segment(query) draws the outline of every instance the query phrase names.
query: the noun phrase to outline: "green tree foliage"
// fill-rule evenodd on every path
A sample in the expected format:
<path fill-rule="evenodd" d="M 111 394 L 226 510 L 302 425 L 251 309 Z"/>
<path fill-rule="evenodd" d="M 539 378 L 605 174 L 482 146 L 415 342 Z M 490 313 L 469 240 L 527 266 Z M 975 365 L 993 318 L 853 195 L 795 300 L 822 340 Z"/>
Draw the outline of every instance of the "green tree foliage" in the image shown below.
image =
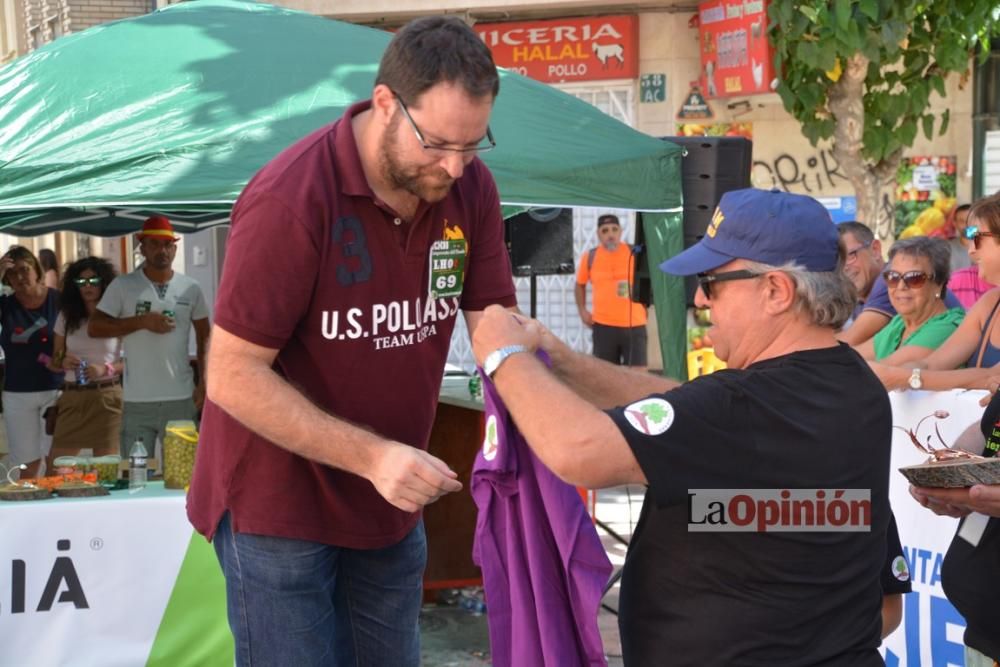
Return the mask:
<path fill-rule="evenodd" d="M 878 219 L 880 185 L 895 174 L 904 149 L 911 146 L 920 130 L 928 139 L 946 132 L 950 121 L 948 108 L 937 116 L 930 110 L 931 93 L 946 96 L 945 78 L 956 73 L 968 80 L 971 56 L 980 48 L 984 58 L 989 50 L 989 37 L 996 31 L 999 3 L 994 0 L 773 0 L 769 7 L 769 36 L 775 48 L 775 71 L 779 73 L 777 91 L 785 107 L 801 124 L 803 133 L 813 145 L 824 139 L 833 139 L 833 151 L 858 196 L 859 218 L 877 226 L 881 237 L 889 236 L 890 221 Z"/>

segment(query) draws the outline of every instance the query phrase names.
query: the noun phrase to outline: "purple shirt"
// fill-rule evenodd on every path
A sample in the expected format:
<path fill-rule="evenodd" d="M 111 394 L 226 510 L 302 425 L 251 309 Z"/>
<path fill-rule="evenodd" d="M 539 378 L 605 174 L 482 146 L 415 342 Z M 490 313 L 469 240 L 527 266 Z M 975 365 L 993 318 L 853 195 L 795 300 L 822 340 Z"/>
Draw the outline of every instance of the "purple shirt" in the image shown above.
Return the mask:
<path fill-rule="evenodd" d="M 479 510 L 472 559 L 481 567 L 486 597 L 493 665 L 499 667 L 530 665 L 606 665 L 597 619 L 601 597 L 612 568 L 592 522 L 576 489 L 557 478 L 532 452 L 505 409 L 491 381 L 483 379 L 486 422 L 484 444 L 477 457 L 472 473 L 471 492 Z"/>

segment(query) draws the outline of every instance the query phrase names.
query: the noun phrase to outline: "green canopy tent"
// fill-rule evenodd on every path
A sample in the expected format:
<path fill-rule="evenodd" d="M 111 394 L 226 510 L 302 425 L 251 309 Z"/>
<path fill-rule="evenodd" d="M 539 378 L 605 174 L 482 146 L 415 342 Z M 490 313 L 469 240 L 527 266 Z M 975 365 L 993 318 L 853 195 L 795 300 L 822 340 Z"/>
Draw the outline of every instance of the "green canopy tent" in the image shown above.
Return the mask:
<path fill-rule="evenodd" d="M 153 212 L 168 214 L 182 233 L 227 223 L 231 206 L 251 176 L 286 146 L 341 115 L 348 105 L 370 95 L 378 61 L 392 35 L 381 31 L 263 4 L 233 0 L 197 0 L 169 6 L 144 16 L 101 25 L 59 39 L 0 69 L 0 231 L 26 237 L 65 229 L 108 237 L 132 232 Z M 498 148 L 483 157 L 495 175 L 507 215 L 530 206 L 603 206 L 648 211 L 644 223 L 654 256 L 666 256 L 680 250 L 680 147 L 639 133 L 574 97 L 511 72 L 501 71 L 501 92 L 491 121 Z M 682 339 L 681 286 L 653 270 L 660 323 L 673 339 Z M 664 350 L 669 372 L 679 374 L 677 353 Z"/>

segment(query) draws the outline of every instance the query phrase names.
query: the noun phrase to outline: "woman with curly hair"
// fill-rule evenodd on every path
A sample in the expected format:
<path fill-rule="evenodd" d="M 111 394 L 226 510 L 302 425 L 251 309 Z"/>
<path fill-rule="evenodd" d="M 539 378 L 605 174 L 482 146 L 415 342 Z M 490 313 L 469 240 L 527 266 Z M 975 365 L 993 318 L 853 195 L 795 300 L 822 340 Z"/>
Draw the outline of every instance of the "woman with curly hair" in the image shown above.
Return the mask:
<path fill-rule="evenodd" d="M 58 402 L 58 417 L 53 438 L 51 456 L 76 455 L 84 448 L 92 448 L 95 456 L 118 453 L 123 401 L 121 378 L 123 363 L 120 358 L 121 338 L 93 338 L 88 335 L 87 322 L 116 273 L 114 268 L 107 260 L 97 257 L 86 257 L 69 265 L 64 276 L 60 311 L 54 327 L 54 350 L 52 366 L 65 372 L 62 394 Z"/>

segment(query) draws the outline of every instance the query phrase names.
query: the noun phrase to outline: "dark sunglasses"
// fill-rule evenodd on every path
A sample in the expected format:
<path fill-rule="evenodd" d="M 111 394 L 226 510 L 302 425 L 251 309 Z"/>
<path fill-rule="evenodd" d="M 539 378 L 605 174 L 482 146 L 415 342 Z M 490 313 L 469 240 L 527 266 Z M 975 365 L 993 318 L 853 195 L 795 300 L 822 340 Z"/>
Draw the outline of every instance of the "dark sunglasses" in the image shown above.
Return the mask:
<path fill-rule="evenodd" d="M 968 226 L 965 231 L 965 235 L 967 239 L 972 241 L 975 249 L 980 250 L 982 239 L 984 237 L 996 237 L 997 234 L 990 232 L 985 232 L 979 231 L 975 226 Z"/>
<path fill-rule="evenodd" d="M 712 284 L 720 282 L 750 279 L 759 277 L 765 274 L 755 272 L 748 270 L 737 270 L 735 271 L 725 272 L 712 274 L 706 273 L 697 274 L 696 278 L 705 297 L 709 300 L 713 300 L 712 288 Z"/>
<path fill-rule="evenodd" d="M 98 276 L 94 276 L 89 278 L 80 278 L 74 279 L 74 283 L 78 286 L 82 287 L 86 285 L 97 286 L 102 284 L 102 278 Z"/>
<path fill-rule="evenodd" d="M 882 275 L 888 287 L 894 289 L 898 287 L 901 280 L 908 289 L 918 289 L 924 286 L 933 276 L 921 271 L 909 271 L 902 274 L 893 270 L 887 270 Z"/>

